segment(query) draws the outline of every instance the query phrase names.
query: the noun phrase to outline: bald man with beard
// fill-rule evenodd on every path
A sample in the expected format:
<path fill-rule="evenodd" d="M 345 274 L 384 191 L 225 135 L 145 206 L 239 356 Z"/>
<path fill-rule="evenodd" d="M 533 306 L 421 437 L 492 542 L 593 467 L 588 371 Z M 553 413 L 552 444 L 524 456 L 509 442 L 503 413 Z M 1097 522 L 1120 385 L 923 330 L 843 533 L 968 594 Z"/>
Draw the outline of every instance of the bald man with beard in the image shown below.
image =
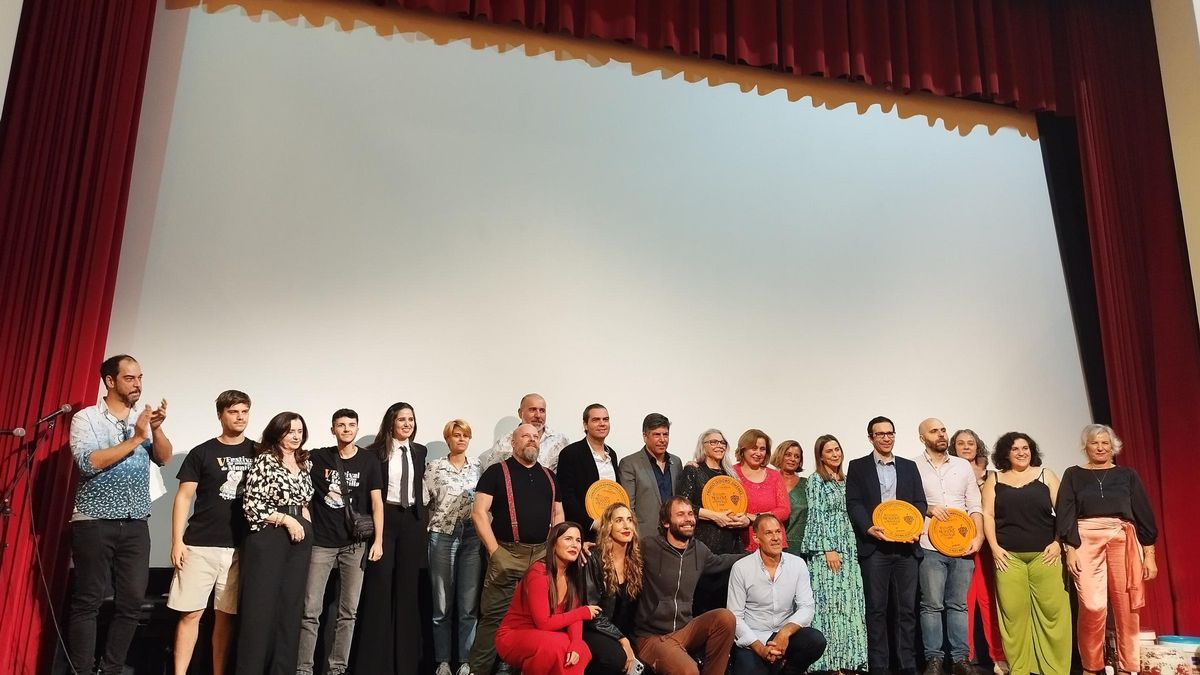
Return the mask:
<path fill-rule="evenodd" d="M 953 675 L 977 675 L 978 669 L 969 662 L 968 636 L 972 628 L 967 622 L 966 599 L 974 569 L 974 553 L 979 550 L 984 538 L 980 490 L 971 464 L 964 459 L 948 454 L 949 442 L 944 422 L 936 418 L 928 418 L 919 424 L 919 437 L 925 447 L 924 451 L 916 460 L 927 503 L 925 530 L 920 541 L 923 554 L 919 568 L 920 604 L 920 621 L 926 664 L 924 675 L 944 675 L 943 628 L 949 643 Z M 951 508 L 965 511 L 975 523 L 977 534 L 962 557 L 949 557 L 936 550 L 928 536 L 929 526 L 933 519 L 945 521 Z"/>
<path fill-rule="evenodd" d="M 475 527 L 488 558 L 476 635 L 470 657 L 471 671 L 476 675 L 490 675 L 496 659 L 494 637 L 500 623 L 508 609 L 517 584 L 531 565 L 544 556 L 546 539 L 551 525 L 564 521 L 563 506 L 554 474 L 538 462 L 540 433 L 535 424 L 523 423 L 512 432 L 512 452 L 510 457 L 487 468 L 479 480 L 472 515 Z"/>
<path fill-rule="evenodd" d="M 536 393 L 529 393 L 522 397 L 517 413 L 522 424 L 530 424 L 537 430 L 539 452 L 536 459 L 552 471 L 557 471 L 558 456 L 569 442 L 565 435 L 546 426 L 547 412 L 547 404 L 545 398 Z M 485 469 L 510 457 L 513 452 L 513 438 L 515 431 L 499 438 L 492 447 L 480 457 L 480 467 Z"/>

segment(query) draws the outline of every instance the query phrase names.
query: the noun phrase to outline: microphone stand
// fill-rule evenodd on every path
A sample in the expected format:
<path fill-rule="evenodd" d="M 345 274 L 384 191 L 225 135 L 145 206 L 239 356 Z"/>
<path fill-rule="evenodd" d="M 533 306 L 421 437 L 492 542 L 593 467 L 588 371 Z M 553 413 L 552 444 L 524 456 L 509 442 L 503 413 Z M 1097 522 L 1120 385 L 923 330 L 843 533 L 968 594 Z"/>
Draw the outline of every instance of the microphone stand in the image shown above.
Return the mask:
<path fill-rule="evenodd" d="M 44 429 L 35 428 L 29 439 L 18 447 L 18 451 L 24 449 L 25 453 L 21 459 L 21 462 L 9 483 L 0 492 L 0 517 L 3 521 L 3 537 L 0 541 L 0 560 L 8 550 L 8 533 L 13 513 L 12 502 L 18 487 L 27 473 L 32 477 L 34 460 L 38 443 L 42 438 L 52 432 L 56 425 L 58 420 L 57 416 L 47 422 Z M 32 508 L 30 512 L 32 518 Z"/>

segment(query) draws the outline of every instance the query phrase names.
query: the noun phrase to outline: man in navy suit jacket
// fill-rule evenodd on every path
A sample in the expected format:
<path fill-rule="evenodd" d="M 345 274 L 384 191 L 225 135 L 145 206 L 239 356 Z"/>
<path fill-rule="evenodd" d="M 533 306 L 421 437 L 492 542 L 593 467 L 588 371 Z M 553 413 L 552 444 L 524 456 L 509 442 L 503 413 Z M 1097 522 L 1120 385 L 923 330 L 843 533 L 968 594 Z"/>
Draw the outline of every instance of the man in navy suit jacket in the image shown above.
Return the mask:
<path fill-rule="evenodd" d="M 916 665 L 914 653 L 918 580 L 919 535 L 909 542 L 899 542 L 888 539 L 872 522 L 872 511 L 883 501 L 897 499 L 913 504 L 922 515 L 927 511 L 926 498 L 916 463 L 894 455 L 895 427 L 890 419 L 881 416 L 873 419 L 867 424 L 867 435 L 874 449 L 872 453 L 849 462 L 846 491 L 847 510 L 855 531 L 864 584 L 868 646 L 868 665 L 871 673 L 886 673 L 890 671 L 890 647 L 895 646 L 901 673 L 908 675 L 915 673 Z M 888 602 L 893 593 L 897 599 L 894 640 L 890 642 L 888 631 Z"/>

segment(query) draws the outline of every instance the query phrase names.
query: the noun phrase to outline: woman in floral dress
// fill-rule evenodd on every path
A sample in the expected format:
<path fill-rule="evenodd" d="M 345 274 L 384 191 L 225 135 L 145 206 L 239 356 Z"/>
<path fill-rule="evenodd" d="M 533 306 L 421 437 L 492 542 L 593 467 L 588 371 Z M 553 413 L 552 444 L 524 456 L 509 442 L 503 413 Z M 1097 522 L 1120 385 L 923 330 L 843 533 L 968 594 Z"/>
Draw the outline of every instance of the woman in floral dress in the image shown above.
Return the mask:
<path fill-rule="evenodd" d="M 833 435 L 822 435 L 815 443 L 815 473 L 807 482 L 808 517 L 802 548 L 808 558 L 816 610 L 812 625 L 826 637 L 827 647 L 821 658 L 810 667 L 810 671 L 859 671 L 867 668 L 867 646 L 865 620 L 865 599 L 855 540 L 846 508 L 845 476 L 842 468 L 844 456 L 838 440 Z"/>

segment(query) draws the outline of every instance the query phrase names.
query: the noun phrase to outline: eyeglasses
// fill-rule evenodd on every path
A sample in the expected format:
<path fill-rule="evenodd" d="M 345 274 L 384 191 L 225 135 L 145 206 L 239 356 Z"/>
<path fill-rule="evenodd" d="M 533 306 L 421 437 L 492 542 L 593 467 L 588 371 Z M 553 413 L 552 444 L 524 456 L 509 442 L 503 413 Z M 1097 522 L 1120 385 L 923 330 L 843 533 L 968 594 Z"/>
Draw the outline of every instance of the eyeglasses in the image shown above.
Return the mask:
<path fill-rule="evenodd" d="M 894 438 L 897 434 L 893 431 L 889 432 L 873 432 L 871 435 L 876 438 Z"/>
<path fill-rule="evenodd" d="M 704 444 L 712 446 L 728 446 L 728 442 L 724 440 L 714 439 L 704 441 Z"/>

